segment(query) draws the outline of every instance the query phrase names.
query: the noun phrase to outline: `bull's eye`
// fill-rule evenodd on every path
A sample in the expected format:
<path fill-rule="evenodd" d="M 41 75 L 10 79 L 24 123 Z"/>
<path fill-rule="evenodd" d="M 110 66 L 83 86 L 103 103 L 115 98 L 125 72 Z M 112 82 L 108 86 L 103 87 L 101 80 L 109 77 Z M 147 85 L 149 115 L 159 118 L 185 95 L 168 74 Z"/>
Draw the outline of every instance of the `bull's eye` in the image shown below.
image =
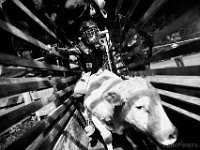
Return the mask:
<path fill-rule="evenodd" d="M 141 109 L 145 107 L 143 106 L 136 106 L 137 109 Z"/>
<path fill-rule="evenodd" d="M 85 82 L 85 79 L 82 79 L 81 77 L 80 81 Z"/>

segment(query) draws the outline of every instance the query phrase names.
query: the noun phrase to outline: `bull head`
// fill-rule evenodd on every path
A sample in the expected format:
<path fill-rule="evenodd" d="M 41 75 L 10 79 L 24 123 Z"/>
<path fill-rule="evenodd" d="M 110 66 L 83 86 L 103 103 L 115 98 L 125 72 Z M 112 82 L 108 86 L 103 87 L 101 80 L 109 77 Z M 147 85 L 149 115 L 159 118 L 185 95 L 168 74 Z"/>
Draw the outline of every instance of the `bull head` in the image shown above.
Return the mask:
<path fill-rule="evenodd" d="M 106 95 L 112 95 L 105 99 L 113 105 L 116 106 L 120 105 L 121 102 L 124 102 L 121 112 L 121 118 L 130 125 L 133 126 L 146 134 L 150 135 L 159 143 L 163 145 L 169 145 L 174 143 L 177 139 L 177 130 L 167 116 L 161 104 L 161 100 L 159 95 L 157 91 L 150 83 L 145 80 L 141 78 L 135 78 L 124 81 L 109 91 L 110 94 L 107 93 Z M 118 99 L 121 97 L 121 100 Z"/>

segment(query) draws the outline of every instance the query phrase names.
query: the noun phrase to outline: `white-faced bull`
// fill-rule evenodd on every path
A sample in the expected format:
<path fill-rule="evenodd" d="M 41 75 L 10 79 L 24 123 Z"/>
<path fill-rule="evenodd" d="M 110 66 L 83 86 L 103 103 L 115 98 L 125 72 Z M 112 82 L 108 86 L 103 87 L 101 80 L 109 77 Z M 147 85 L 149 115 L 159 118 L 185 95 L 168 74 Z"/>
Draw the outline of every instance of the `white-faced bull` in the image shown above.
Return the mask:
<path fill-rule="evenodd" d="M 112 146 L 112 136 L 111 132 L 118 133 L 118 134 L 122 133 L 123 129 L 127 127 L 134 127 L 142 132 L 151 136 L 155 140 L 159 143 L 163 145 L 168 145 L 172 144 L 176 141 L 177 137 L 177 131 L 175 127 L 169 119 L 166 114 L 161 104 L 161 100 L 159 95 L 157 91 L 149 82 L 144 79 L 139 77 L 131 78 L 127 80 L 123 80 L 119 77 L 112 73 L 108 71 L 104 71 L 104 72 L 96 75 L 92 75 L 88 83 L 84 104 L 87 109 L 92 115 L 92 119 L 95 125 L 100 132 L 109 150 L 113 149 Z"/>

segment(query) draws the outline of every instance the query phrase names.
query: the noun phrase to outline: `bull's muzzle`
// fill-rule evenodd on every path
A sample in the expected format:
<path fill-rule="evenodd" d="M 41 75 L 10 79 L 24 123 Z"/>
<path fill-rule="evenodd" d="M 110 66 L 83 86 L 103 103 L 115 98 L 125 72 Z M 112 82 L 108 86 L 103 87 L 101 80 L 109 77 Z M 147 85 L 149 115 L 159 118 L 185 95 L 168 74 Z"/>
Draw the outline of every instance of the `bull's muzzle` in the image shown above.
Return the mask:
<path fill-rule="evenodd" d="M 164 132 L 158 136 L 156 137 L 158 138 L 156 138 L 159 143 L 166 146 L 168 145 L 172 145 L 173 144 L 177 141 L 178 135 L 178 131 L 176 127 L 174 127 L 169 130 Z"/>

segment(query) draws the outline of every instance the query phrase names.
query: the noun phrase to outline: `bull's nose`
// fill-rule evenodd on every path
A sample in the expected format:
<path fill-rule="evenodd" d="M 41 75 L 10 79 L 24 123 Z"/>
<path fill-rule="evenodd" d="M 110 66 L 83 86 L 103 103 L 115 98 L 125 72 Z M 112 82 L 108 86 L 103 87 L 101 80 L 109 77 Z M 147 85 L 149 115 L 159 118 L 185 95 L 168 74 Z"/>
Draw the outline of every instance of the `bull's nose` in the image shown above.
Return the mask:
<path fill-rule="evenodd" d="M 171 135 L 170 133 L 168 139 L 172 142 L 171 145 L 172 143 L 173 145 L 174 141 L 175 143 L 178 137 L 178 131 L 175 127 L 174 131 L 172 131 Z"/>
<path fill-rule="evenodd" d="M 173 131 L 172 129 L 170 133 L 169 131 L 168 138 L 164 141 L 161 143 L 164 145 L 170 145 L 175 143 L 178 137 L 178 131 L 174 126 Z"/>
<path fill-rule="evenodd" d="M 169 138 L 168 136 L 169 140 L 177 140 L 178 135 L 178 131 L 175 127 L 174 132 L 173 130 L 171 134 L 169 134 Z"/>

